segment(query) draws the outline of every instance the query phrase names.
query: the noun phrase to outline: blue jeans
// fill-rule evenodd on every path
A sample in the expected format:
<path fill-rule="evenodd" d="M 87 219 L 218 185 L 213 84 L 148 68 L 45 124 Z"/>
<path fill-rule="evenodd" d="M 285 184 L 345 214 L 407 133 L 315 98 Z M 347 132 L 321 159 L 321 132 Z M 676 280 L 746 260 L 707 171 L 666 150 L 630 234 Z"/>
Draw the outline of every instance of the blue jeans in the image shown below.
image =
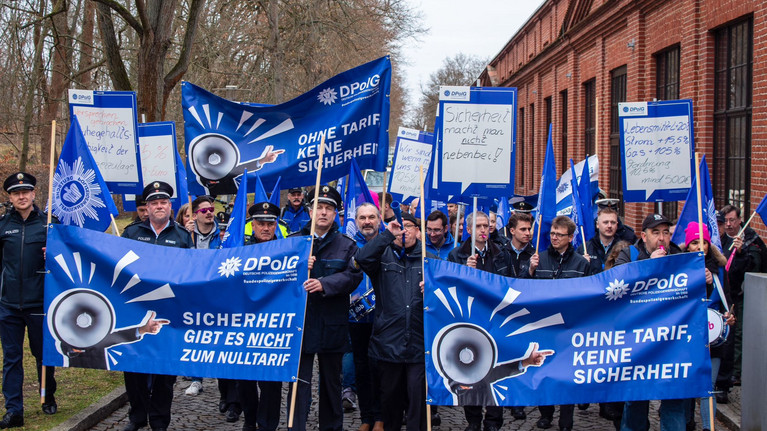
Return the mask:
<path fill-rule="evenodd" d="M 7 413 L 23 414 L 23 407 L 22 390 L 24 377 L 23 362 L 22 364 L 24 334 L 26 326 L 31 351 L 36 360 L 38 379 L 38 385 L 41 380 L 43 340 L 43 328 L 44 316 L 42 307 L 20 310 L 0 305 L 0 339 L 2 343 L 3 357 L 3 373 L 2 392 L 5 399 L 5 405 Z M 46 367 L 46 402 L 52 402 L 56 389 L 56 383 L 54 377 L 54 367 Z"/>
<path fill-rule="evenodd" d="M 661 400 L 660 413 L 660 431 L 685 431 L 686 427 L 686 400 L 682 399 L 669 399 L 667 400 Z M 621 431 L 647 431 L 649 427 L 648 412 L 649 414 L 649 401 L 627 401 L 624 407 L 623 416 L 621 424 Z"/>
<path fill-rule="evenodd" d="M 342 371 L 342 385 L 343 389 L 350 388 L 356 392 L 355 377 L 355 373 L 354 360 L 352 352 L 347 352 L 343 354 Z"/>
<path fill-rule="evenodd" d="M 702 428 L 711 430 L 710 414 L 709 403 L 709 398 L 701 398 L 700 401 L 701 418 Z M 711 358 L 712 376 L 712 384 L 715 384 L 721 362 L 721 358 Z M 712 393 L 713 406 L 714 414 L 716 411 L 716 400 Z"/>

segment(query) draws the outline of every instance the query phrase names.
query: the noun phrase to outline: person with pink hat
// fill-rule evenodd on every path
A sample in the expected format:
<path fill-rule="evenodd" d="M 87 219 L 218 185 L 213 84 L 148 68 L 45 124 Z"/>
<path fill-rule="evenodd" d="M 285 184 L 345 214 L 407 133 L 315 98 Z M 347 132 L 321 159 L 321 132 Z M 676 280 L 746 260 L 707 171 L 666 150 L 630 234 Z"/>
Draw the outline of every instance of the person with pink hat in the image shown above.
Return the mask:
<path fill-rule="evenodd" d="M 685 230 L 685 242 L 684 251 L 693 252 L 702 251 L 705 256 L 707 297 L 711 298 L 714 291 L 714 278 L 718 276 L 727 304 L 731 304 L 728 275 L 723 269 L 726 264 L 726 259 L 719 249 L 711 246 L 711 237 L 706 224 L 701 228 L 697 222 L 690 222 Z M 721 361 L 725 353 L 725 346 L 721 345 L 710 349 L 712 372 L 712 383 L 715 384 Z M 702 398 L 700 403 L 701 411 L 702 429 L 711 430 L 709 402 L 708 398 Z M 727 324 L 732 326 L 735 322 L 735 316 L 725 309 L 722 301 L 708 305 L 718 311 L 722 312 Z M 713 402 L 715 412 L 717 402 Z M 703 241 L 699 240 L 702 232 Z"/>

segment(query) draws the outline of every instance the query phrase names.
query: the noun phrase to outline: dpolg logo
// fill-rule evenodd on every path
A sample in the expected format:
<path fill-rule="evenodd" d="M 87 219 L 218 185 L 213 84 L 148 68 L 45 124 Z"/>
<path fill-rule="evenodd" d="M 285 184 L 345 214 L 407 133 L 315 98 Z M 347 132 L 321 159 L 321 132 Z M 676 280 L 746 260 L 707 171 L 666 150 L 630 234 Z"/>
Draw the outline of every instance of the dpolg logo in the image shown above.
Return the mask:
<path fill-rule="evenodd" d="M 342 98 L 352 97 L 360 93 L 373 90 L 377 88 L 380 82 L 380 75 L 376 74 L 369 77 L 365 81 L 354 82 L 348 85 L 341 85 L 339 88 L 340 97 Z"/>

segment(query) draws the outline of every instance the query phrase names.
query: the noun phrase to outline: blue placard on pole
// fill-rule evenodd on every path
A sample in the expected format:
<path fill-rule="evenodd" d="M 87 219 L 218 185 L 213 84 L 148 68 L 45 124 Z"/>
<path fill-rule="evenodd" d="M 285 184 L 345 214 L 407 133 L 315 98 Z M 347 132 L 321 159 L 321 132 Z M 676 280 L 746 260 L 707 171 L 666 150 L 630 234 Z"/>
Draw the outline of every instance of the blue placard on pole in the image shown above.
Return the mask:
<path fill-rule="evenodd" d="M 85 139 L 95 161 L 111 193 L 141 193 L 141 169 L 138 151 L 138 127 L 136 117 L 137 105 L 135 92 L 77 90 L 69 89 L 70 115 L 76 115 L 81 125 Z"/>
<path fill-rule="evenodd" d="M 434 134 L 409 128 L 400 127 L 397 136 L 392 168 L 387 189 L 395 202 L 408 202 L 413 199 L 420 196 L 420 166 L 424 167 L 424 178 L 427 178 L 431 162 L 434 138 Z"/>
<path fill-rule="evenodd" d="M 430 191 L 433 199 L 449 201 L 460 195 L 461 201 L 470 202 L 474 196 L 481 200 L 514 195 L 517 88 L 441 86 L 437 120 L 435 125 L 436 147 L 433 170 L 436 175 L 436 187 Z"/>
<path fill-rule="evenodd" d="M 690 187 L 694 171 L 694 140 L 692 100 L 676 100 L 672 101 L 620 103 L 618 108 L 619 114 L 621 160 L 623 168 L 623 199 L 627 202 L 656 202 L 685 200 Z"/>

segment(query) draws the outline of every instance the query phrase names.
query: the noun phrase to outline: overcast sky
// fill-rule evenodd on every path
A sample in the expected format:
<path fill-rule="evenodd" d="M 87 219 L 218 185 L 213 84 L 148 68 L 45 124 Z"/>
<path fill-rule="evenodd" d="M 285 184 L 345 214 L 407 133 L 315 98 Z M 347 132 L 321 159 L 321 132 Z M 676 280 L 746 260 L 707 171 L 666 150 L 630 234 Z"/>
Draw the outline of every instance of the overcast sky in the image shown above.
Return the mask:
<path fill-rule="evenodd" d="M 412 0 L 413 4 L 422 12 L 424 26 L 429 29 L 428 33 L 422 36 L 420 42 L 407 42 L 403 53 L 410 65 L 405 65 L 406 86 L 410 91 L 410 97 L 413 103 L 417 102 L 421 83 L 425 83 L 430 75 L 441 67 L 443 59 L 463 53 L 489 59 L 495 56 L 514 34 L 543 2 L 542 0 Z"/>

